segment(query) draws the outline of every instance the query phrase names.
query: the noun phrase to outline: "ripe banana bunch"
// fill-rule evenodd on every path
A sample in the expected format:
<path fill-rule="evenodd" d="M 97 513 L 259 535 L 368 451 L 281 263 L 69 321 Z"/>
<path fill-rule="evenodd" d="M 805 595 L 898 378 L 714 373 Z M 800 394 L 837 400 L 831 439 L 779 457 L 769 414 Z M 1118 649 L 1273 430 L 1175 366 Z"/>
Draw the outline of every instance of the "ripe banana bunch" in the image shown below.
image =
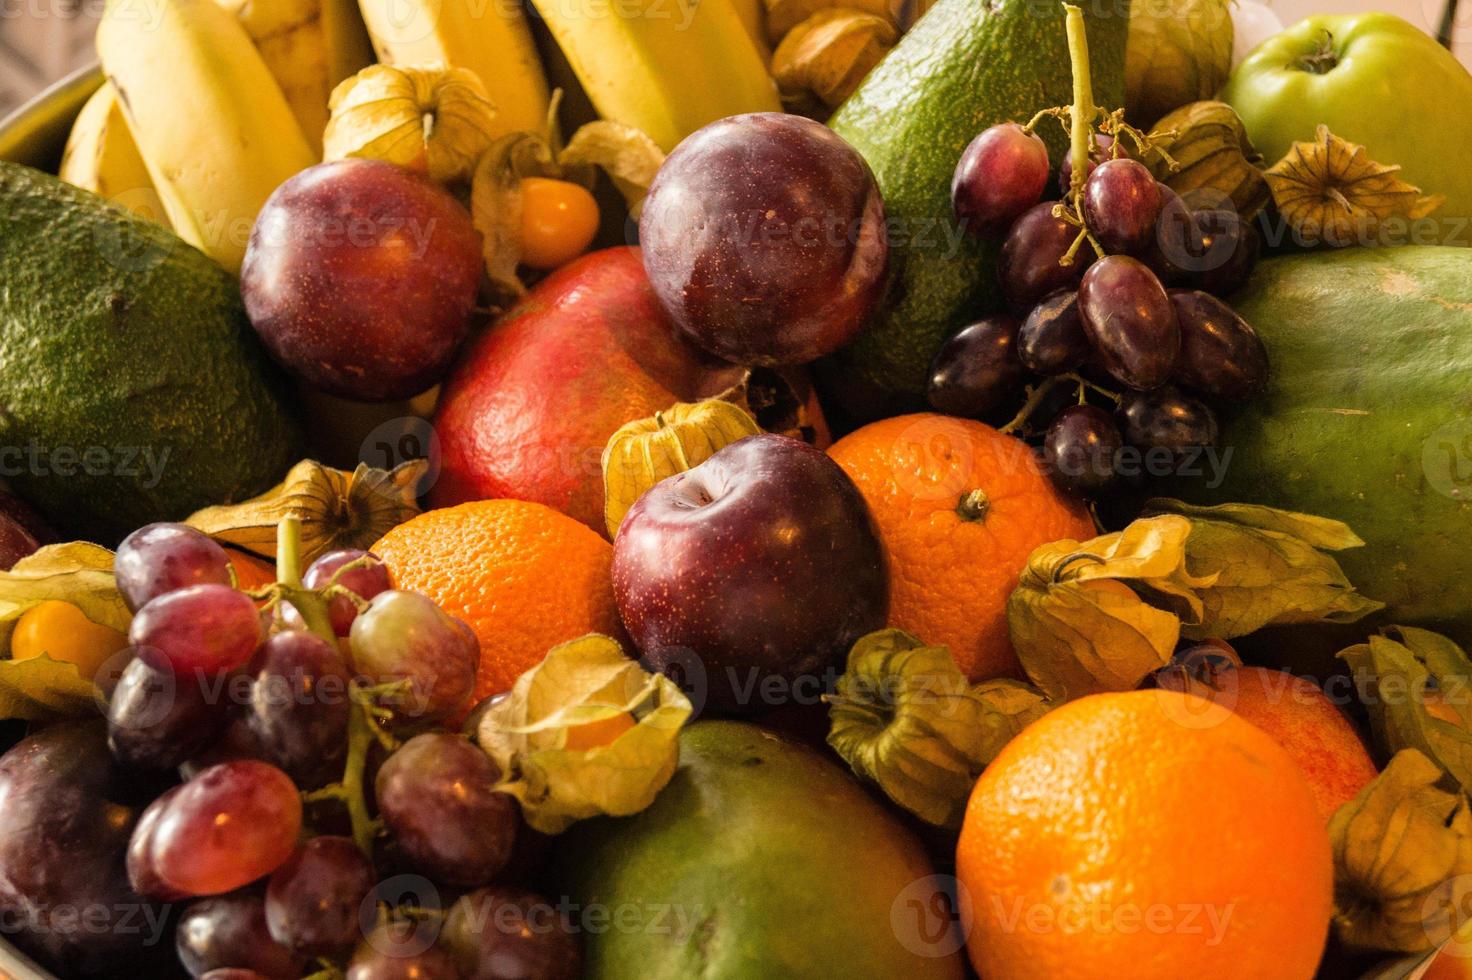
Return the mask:
<path fill-rule="evenodd" d="M 670 0 L 637 12 L 627 12 L 626 5 L 569 3 L 564 0 L 533 0 L 601 117 L 640 129 L 667 153 L 688 134 L 717 119 L 734 114 L 758 111 L 781 111 L 781 103 L 763 57 L 732 0 Z"/>
<path fill-rule="evenodd" d="M 474 72 L 483 83 L 497 113 L 492 137 L 518 132 L 542 133 L 546 126 L 549 101 L 548 84 L 525 17 L 515 0 L 358 0 L 361 13 L 381 64 L 402 67 L 421 67 L 437 63 Z M 570 4 L 580 10 L 576 16 L 588 17 L 581 4 Z"/>
<path fill-rule="evenodd" d="M 114 88 L 127 123 L 175 231 L 233 272 L 238 272 L 254 220 L 267 197 L 285 180 L 318 160 L 282 91 L 242 24 L 214 0 L 109 0 L 98 28 L 97 45 L 105 74 Z"/>
<path fill-rule="evenodd" d="M 125 120 L 114 88 L 107 82 L 85 104 L 75 121 L 60 164 L 59 175 L 62 179 L 104 197 L 142 217 L 167 225 L 168 221 L 161 201 Z"/>
<path fill-rule="evenodd" d="M 316 156 L 322 156 L 322 136 L 329 117 L 328 101 L 335 85 L 374 61 L 371 46 L 353 0 L 215 0 L 243 25 L 279 86 Z"/>

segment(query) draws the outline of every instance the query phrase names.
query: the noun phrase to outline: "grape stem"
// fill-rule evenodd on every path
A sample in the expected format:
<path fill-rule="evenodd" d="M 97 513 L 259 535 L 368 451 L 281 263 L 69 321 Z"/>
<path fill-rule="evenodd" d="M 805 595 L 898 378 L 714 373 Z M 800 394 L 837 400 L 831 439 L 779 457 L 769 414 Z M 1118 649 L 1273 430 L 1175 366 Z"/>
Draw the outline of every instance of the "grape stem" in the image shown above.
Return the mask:
<path fill-rule="evenodd" d="M 1072 372 L 1048 377 L 1035 387 L 1029 387 L 1026 401 L 1016 415 L 999 430 L 1002 434 L 1011 434 L 1021 429 L 1050 393 L 1063 383 L 1072 383 L 1078 385 L 1078 396 L 1081 404 L 1087 391 L 1093 391 L 1116 402 L 1120 401 L 1119 395 L 1088 380 L 1076 373 Z"/>
<path fill-rule="evenodd" d="M 338 640 L 332 627 L 326 598 L 320 593 L 303 588 L 301 576 L 301 531 L 299 518 L 288 515 L 279 522 L 277 534 L 277 590 L 279 601 L 288 602 L 295 608 L 310 631 L 336 648 Z"/>
<path fill-rule="evenodd" d="M 1073 81 L 1073 102 L 1070 113 L 1071 133 L 1070 153 L 1072 168 L 1070 184 L 1070 196 L 1076 210 L 1079 205 L 1079 198 L 1086 178 L 1093 135 L 1093 123 L 1098 109 L 1093 99 L 1087 37 L 1081 8 L 1073 4 L 1064 3 L 1065 23 Z"/>

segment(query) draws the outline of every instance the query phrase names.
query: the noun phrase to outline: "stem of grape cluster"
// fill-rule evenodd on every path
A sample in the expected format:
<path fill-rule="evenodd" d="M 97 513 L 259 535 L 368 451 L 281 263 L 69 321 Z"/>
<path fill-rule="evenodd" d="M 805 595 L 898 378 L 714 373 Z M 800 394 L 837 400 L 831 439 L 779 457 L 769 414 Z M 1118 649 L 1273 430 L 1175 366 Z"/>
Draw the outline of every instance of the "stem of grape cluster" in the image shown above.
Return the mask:
<path fill-rule="evenodd" d="M 280 600 L 288 603 L 296 609 L 309 630 L 336 647 L 337 639 L 332 627 L 326 598 L 317 592 L 303 588 L 301 576 L 301 532 L 299 519 L 289 515 L 278 523 L 276 564 L 277 570 L 277 592 Z"/>
<path fill-rule="evenodd" d="M 1070 153 L 1072 169 L 1069 195 L 1077 208 L 1079 195 L 1087 175 L 1093 134 L 1093 126 L 1098 110 L 1093 98 L 1087 38 L 1082 11 L 1077 5 L 1064 3 L 1065 23 L 1073 83 L 1073 102 L 1070 115 L 1071 131 Z"/>

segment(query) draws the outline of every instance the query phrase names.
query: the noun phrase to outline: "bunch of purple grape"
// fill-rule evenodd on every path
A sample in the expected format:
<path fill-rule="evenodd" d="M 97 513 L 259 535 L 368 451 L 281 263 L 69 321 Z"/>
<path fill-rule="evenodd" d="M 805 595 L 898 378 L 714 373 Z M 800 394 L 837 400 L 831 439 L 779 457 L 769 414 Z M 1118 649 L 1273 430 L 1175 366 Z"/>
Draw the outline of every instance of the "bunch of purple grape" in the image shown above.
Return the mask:
<path fill-rule="evenodd" d="M 450 980 L 517 977 L 569 980 L 579 974 L 579 947 L 565 920 L 541 915 L 539 929 L 526 926 L 528 915 L 551 904 L 516 884 L 534 868 L 542 839 L 524 825 L 516 800 L 495 790 L 500 774 L 493 760 L 463 736 L 445 729 L 469 708 L 479 656 L 474 634 L 424 596 L 392 589 L 386 567 L 370 552 L 337 550 L 315 560 L 296 583 L 280 583 L 252 594 L 236 589 L 227 553 L 206 535 L 184 525 L 157 524 L 136 531 L 119 546 L 114 565 L 117 588 L 134 613 L 123 667 L 99 682 L 108 696 L 106 722 L 55 723 L 24 739 L 0 759 L 0 910 L 16 939 L 52 968 L 70 975 L 167 976 L 178 967 L 155 960 L 145 922 L 165 922 L 166 903 L 185 902 L 173 930 L 177 959 L 190 976 L 221 980 L 291 980 L 329 967 L 351 980 L 414 976 Z M 459 897 L 450 907 L 403 907 L 404 881 L 417 882 L 420 902 L 444 889 Z M 53 912 L 66 906 L 98 912 L 84 927 L 64 928 Z"/>
<path fill-rule="evenodd" d="M 927 397 L 937 412 L 991 420 L 1019 404 L 1023 409 L 1007 429 L 1036 433 L 1035 420 L 1050 419 L 1042 439 L 1043 462 L 1057 485 L 1078 496 L 1097 499 L 1125 476 L 1146 471 L 1120 465 L 1124 447 L 1166 463 L 1217 442 L 1218 416 L 1206 400 L 1231 402 L 1249 399 L 1263 391 L 1269 370 L 1265 348 L 1254 329 L 1220 299 L 1243 285 L 1261 250 L 1257 231 L 1222 200 L 1183 200 L 1105 133 L 1094 134 L 1089 170 L 1076 203 L 1070 200 L 1072 165 L 1063 160 L 1058 186 L 1064 200 L 1043 200 L 1051 167 L 1045 143 L 1025 127 L 1009 122 L 985 130 L 966 148 L 954 173 L 952 199 L 957 220 L 973 235 L 1001 240 L 997 274 L 1006 311 L 983 318 L 950 337 L 932 364 Z"/>

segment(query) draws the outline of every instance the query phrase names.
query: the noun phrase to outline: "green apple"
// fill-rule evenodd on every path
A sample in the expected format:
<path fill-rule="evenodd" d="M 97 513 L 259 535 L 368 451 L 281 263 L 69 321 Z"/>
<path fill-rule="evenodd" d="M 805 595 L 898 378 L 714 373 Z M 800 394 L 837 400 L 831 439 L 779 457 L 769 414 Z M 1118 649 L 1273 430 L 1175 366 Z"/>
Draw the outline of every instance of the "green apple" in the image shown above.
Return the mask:
<path fill-rule="evenodd" d="M 1401 176 L 1427 194 L 1444 194 L 1447 202 L 1435 213 L 1437 241 L 1472 246 L 1472 169 L 1465 158 L 1472 147 L 1472 75 L 1434 39 L 1398 17 L 1382 13 L 1312 16 L 1259 44 L 1232 74 L 1221 96 L 1240 116 L 1254 145 L 1270 163 L 1282 158 L 1296 141 L 1312 140 L 1320 122 L 1341 138 L 1364 145 L 1371 160 L 1402 166 Z"/>

